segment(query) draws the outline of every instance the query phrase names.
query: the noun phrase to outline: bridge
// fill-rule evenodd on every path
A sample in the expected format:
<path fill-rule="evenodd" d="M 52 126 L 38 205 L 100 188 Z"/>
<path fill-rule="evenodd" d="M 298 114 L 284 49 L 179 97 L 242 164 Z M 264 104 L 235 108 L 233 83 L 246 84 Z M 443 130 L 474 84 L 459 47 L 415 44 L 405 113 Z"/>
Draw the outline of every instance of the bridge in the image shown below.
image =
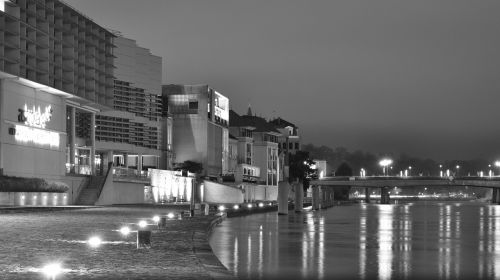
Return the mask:
<path fill-rule="evenodd" d="M 380 201 L 383 205 L 390 203 L 389 189 L 394 187 L 403 188 L 408 188 L 422 186 L 430 188 L 448 186 L 448 187 L 461 186 L 492 188 L 492 203 L 496 204 L 500 204 L 500 176 L 496 177 L 460 177 L 404 176 L 360 176 L 342 177 L 338 177 L 326 177 L 319 179 L 310 181 L 313 191 L 313 209 L 318 209 L 323 205 L 327 205 L 331 204 L 333 200 L 331 189 L 348 186 L 355 187 L 365 187 L 365 201 L 370 203 L 370 188 L 380 188 L 381 197 Z"/>

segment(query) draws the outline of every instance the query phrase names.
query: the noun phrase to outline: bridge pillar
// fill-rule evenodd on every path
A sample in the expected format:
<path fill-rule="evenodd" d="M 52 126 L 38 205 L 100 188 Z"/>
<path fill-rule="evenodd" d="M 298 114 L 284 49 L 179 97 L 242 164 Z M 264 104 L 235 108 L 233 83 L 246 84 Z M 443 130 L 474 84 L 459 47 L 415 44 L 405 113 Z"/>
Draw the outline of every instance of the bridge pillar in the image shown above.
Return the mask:
<path fill-rule="evenodd" d="M 389 191 L 389 187 L 382 187 L 381 190 L 381 196 L 380 203 L 383 204 L 390 204 L 390 198 Z"/>
<path fill-rule="evenodd" d="M 318 210 L 320 205 L 320 201 L 319 188 L 318 186 L 312 186 L 312 210 Z"/>
<path fill-rule="evenodd" d="M 498 188 L 492 188 L 492 196 L 491 203 L 494 204 L 499 204 L 500 202 L 500 192 Z"/>
<path fill-rule="evenodd" d="M 278 183 L 278 215 L 287 215 L 288 213 L 288 200 L 290 189 L 290 185 L 287 178 L 283 181 Z"/>
<path fill-rule="evenodd" d="M 321 209 L 327 209 L 325 208 L 329 207 L 328 194 L 328 189 L 324 187 L 321 186 L 320 188 L 321 196 Z"/>
<path fill-rule="evenodd" d="M 303 187 L 303 183 L 299 182 L 295 182 L 293 183 L 295 194 L 295 212 L 302 212 L 303 210 L 303 200 L 304 194 Z"/>
<path fill-rule="evenodd" d="M 371 188 L 367 187 L 365 189 L 365 203 L 370 203 L 370 189 Z"/>

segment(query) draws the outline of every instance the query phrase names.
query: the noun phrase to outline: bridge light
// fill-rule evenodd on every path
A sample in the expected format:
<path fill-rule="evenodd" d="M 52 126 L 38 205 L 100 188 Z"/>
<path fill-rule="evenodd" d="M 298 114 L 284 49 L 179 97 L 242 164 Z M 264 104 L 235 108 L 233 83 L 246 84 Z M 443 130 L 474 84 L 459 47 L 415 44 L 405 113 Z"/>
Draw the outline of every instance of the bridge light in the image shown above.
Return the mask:
<path fill-rule="evenodd" d="M 384 175 L 386 175 L 387 167 L 388 166 L 389 166 L 394 162 L 390 159 L 385 158 L 385 159 L 380 160 L 379 164 L 383 167 L 383 171 Z"/>

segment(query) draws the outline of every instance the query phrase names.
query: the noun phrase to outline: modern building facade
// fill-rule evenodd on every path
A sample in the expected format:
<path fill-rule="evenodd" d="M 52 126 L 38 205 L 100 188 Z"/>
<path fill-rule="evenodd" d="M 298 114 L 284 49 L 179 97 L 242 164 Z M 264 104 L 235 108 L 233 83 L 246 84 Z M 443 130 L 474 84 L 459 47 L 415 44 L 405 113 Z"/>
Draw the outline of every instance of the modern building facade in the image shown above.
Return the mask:
<path fill-rule="evenodd" d="M 13 0 L 0 2 L 0 169 L 3 174 L 24 177 L 59 178 L 65 175 L 67 171 L 75 171 L 79 165 L 87 165 L 82 171 L 91 173 L 95 166 L 94 156 L 96 151 L 95 138 L 96 134 L 95 127 L 96 113 L 109 109 L 113 105 L 114 69 L 114 35 L 64 3 L 57 0 Z"/>
<path fill-rule="evenodd" d="M 151 54 L 149 50 L 138 46 L 135 40 L 119 36 L 115 40 L 115 69 L 113 110 L 99 113 L 96 118 L 96 155 L 97 171 L 102 171 L 111 162 L 118 167 L 123 167 L 125 171 L 132 171 L 145 172 L 149 168 L 161 168 L 160 159 L 161 153 L 160 149 L 162 138 L 162 129 L 161 88 L 162 58 Z M 170 139 L 168 135 L 171 127 L 167 126 L 164 132 L 166 139 Z"/>
<path fill-rule="evenodd" d="M 219 178 L 228 172 L 229 164 L 229 134 L 228 130 L 229 116 L 229 99 L 208 86 L 209 85 L 164 85 L 162 89 L 163 99 L 163 106 L 168 106 L 168 114 L 172 115 L 173 125 L 173 130 L 172 149 L 175 156 L 174 163 L 180 164 L 186 161 L 193 161 L 203 164 L 203 175 L 215 179 Z"/>

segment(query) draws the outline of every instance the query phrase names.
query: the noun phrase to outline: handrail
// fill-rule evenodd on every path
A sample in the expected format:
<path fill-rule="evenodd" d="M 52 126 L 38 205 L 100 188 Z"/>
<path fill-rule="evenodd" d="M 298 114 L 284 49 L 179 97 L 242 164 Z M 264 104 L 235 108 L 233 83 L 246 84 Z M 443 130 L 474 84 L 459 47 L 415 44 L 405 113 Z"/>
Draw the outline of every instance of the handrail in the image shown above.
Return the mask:
<path fill-rule="evenodd" d="M 112 166 L 113 164 L 114 163 L 110 162 L 108 164 L 108 169 L 105 176 L 103 181 L 101 183 L 98 190 L 97 200 L 98 200 L 100 196 L 104 186 L 107 180 L 111 170 L 112 170 Z"/>

